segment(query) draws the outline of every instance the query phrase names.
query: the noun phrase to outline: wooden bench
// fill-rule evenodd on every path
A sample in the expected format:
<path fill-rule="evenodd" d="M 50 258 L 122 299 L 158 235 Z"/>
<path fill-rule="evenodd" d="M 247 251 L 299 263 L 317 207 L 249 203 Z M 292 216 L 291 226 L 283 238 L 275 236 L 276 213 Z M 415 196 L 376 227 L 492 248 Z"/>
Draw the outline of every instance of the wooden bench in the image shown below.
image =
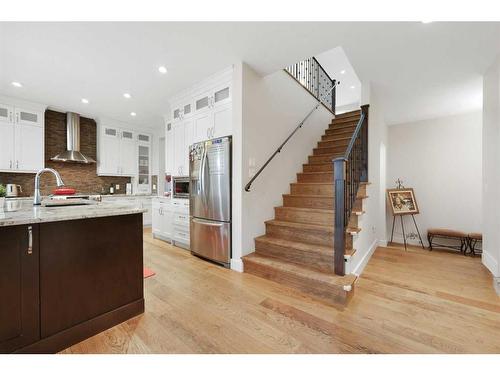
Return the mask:
<path fill-rule="evenodd" d="M 432 251 L 434 247 L 448 248 L 460 251 L 461 253 L 465 253 L 469 245 L 469 235 L 464 232 L 453 230 L 447 229 L 433 228 L 428 230 L 427 235 L 428 240 L 429 244 L 429 250 Z M 455 245 L 435 243 L 432 242 L 436 238 L 451 240 L 458 240 L 459 244 Z"/>
<path fill-rule="evenodd" d="M 468 248 L 470 249 L 471 255 L 482 254 L 482 246 L 479 248 L 476 247 L 480 241 L 482 245 L 482 235 L 481 233 L 470 233 L 468 236 Z"/>

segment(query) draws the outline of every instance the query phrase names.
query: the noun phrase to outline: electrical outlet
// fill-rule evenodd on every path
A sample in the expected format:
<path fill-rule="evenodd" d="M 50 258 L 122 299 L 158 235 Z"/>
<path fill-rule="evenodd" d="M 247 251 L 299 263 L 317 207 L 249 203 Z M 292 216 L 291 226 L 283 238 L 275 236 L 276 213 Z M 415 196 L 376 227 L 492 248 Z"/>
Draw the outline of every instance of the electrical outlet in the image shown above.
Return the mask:
<path fill-rule="evenodd" d="M 119 190 L 120 189 L 120 185 L 118 184 L 116 184 L 115 187 L 116 190 Z"/>
<path fill-rule="evenodd" d="M 253 158 L 249 158 L 249 167 L 255 167 L 256 163 L 255 158 L 251 157 Z"/>

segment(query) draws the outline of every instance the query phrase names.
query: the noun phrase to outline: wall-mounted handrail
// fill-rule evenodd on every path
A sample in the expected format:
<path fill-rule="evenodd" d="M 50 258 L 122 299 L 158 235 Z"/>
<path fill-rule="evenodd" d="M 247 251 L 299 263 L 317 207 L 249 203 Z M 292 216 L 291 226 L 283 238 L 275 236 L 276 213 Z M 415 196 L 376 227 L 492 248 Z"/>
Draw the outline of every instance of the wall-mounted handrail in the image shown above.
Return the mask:
<path fill-rule="evenodd" d="M 262 172 L 278 153 L 280 153 L 282 149 L 286 144 L 293 136 L 304 124 L 307 119 L 317 110 L 322 103 L 318 98 L 315 105 L 307 114 L 303 119 L 295 128 L 291 133 L 277 149 L 273 153 L 262 166 L 246 185 L 244 189 L 247 192 L 249 192 L 252 184 L 258 177 Z M 330 91 L 333 91 L 337 85 L 337 83 L 335 80 L 333 85 L 330 89 Z"/>

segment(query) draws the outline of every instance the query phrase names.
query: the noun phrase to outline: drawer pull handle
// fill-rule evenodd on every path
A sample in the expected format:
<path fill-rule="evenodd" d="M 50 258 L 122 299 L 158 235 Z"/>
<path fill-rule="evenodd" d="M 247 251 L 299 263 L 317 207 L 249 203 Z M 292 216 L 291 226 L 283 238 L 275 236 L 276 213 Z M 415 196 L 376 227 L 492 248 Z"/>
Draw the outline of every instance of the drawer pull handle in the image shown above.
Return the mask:
<path fill-rule="evenodd" d="M 28 226 L 28 245 L 27 254 L 30 255 L 32 254 L 33 250 L 33 241 L 32 230 L 32 226 Z"/>

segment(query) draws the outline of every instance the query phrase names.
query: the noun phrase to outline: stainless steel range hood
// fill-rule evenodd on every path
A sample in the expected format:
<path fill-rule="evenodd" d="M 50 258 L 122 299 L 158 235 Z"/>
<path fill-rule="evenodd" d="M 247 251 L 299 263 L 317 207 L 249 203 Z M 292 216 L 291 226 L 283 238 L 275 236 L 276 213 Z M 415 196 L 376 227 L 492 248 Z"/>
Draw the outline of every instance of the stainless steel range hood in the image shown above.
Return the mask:
<path fill-rule="evenodd" d="M 72 112 L 68 112 L 67 115 L 66 127 L 67 139 L 67 150 L 50 159 L 53 161 L 65 162 L 82 163 L 87 164 L 96 162 L 95 160 L 87 156 L 83 155 L 80 151 L 80 115 Z"/>

